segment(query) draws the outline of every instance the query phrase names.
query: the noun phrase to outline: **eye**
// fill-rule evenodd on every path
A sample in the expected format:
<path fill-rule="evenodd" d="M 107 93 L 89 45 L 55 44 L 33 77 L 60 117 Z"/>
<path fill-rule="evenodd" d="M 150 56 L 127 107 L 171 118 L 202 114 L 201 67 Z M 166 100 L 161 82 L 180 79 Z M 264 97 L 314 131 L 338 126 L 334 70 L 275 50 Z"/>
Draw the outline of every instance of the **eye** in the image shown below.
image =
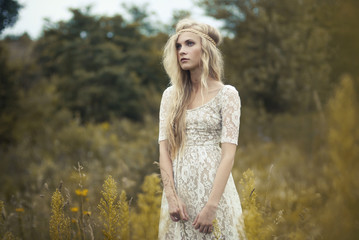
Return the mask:
<path fill-rule="evenodd" d="M 181 44 L 176 43 L 178 44 L 176 44 L 176 48 L 178 51 L 181 47 Z"/>
<path fill-rule="evenodd" d="M 187 44 L 189 46 L 193 46 L 195 43 L 191 41 L 188 41 Z"/>

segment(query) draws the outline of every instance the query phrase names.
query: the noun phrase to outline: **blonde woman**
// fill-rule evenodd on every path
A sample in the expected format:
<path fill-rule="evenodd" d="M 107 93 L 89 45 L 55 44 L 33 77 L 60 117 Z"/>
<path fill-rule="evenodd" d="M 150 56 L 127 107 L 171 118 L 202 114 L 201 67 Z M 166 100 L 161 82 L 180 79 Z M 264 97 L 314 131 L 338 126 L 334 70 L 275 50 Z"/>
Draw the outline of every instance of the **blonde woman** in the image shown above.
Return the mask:
<path fill-rule="evenodd" d="M 163 94 L 160 107 L 160 125 L 159 132 L 160 166 L 164 190 L 162 201 L 159 231 L 159 239 L 227 239 L 243 239 L 241 217 L 242 213 L 240 200 L 231 174 L 238 138 L 241 102 L 237 91 L 234 87 L 222 84 L 223 62 L 218 46 L 221 40 L 219 32 L 214 28 L 206 24 L 201 24 L 185 18 L 176 25 L 176 33 L 170 37 L 164 49 L 163 62 L 165 69 L 171 80 L 171 86 L 166 89 Z"/>

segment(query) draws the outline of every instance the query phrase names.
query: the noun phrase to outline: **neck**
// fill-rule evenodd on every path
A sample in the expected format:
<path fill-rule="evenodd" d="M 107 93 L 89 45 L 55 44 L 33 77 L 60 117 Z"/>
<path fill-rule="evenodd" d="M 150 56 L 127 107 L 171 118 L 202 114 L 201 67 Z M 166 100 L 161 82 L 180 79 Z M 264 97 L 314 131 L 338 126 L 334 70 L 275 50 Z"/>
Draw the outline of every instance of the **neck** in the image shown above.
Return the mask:
<path fill-rule="evenodd" d="M 201 77 L 202 71 L 198 68 L 194 70 L 192 70 L 191 69 L 190 74 L 193 90 L 196 91 L 200 90 L 201 86 Z"/>

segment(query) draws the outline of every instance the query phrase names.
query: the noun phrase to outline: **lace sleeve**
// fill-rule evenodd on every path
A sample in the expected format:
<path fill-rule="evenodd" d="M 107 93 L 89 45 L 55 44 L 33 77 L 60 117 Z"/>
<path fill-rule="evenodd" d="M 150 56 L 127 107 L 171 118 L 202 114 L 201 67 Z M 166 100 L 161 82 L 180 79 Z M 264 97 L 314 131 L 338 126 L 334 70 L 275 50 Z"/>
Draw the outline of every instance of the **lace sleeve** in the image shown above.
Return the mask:
<path fill-rule="evenodd" d="M 237 145 L 238 141 L 240 121 L 241 109 L 241 103 L 239 95 L 236 89 L 232 86 L 228 86 L 226 91 L 224 93 L 222 99 L 222 108 L 221 112 L 222 116 L 222 124 L 221 143 L 232 143 Z"/>
<path fill-rule="evenodd" d="M 168 87 L 163 93 L 160 106 L 159 119 L 159 135 L 158 142 L 162 141 L 167 139 L 166 128 L 166 122 L 168 114 L 170 101 L 169 102 L 170 95 L 170 91 L 171 87 Z"/>

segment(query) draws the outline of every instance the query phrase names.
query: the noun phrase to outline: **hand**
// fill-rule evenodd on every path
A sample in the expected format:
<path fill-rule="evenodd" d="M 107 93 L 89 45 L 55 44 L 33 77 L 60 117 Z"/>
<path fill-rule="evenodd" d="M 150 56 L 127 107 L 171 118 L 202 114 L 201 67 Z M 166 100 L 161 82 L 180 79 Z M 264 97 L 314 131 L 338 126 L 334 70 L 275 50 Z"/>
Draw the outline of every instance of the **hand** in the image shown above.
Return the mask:
<path fill-rule="evenodd" d="M 207 204 L 206 204 L 204 208 L 201 211 L 196 217 L 192 225 L 196 228 L 194 229 L 199 229 L 199 232 L 206 233 L 211 233 L 213 230 L 213 220 L 215 219 L 217 207 L 215 206 L 211 206 Z"/>
<path fill-rule="evenodd" d="M 175 196 L 177 197 L 173 197 L 168 201 L 169 207 L 169 213 L 172 220 L 172 221 L 176 222 L 180 220 L 188 221 L 189 217 L 186 208 L 186 206 L 179 197 Z"/>

